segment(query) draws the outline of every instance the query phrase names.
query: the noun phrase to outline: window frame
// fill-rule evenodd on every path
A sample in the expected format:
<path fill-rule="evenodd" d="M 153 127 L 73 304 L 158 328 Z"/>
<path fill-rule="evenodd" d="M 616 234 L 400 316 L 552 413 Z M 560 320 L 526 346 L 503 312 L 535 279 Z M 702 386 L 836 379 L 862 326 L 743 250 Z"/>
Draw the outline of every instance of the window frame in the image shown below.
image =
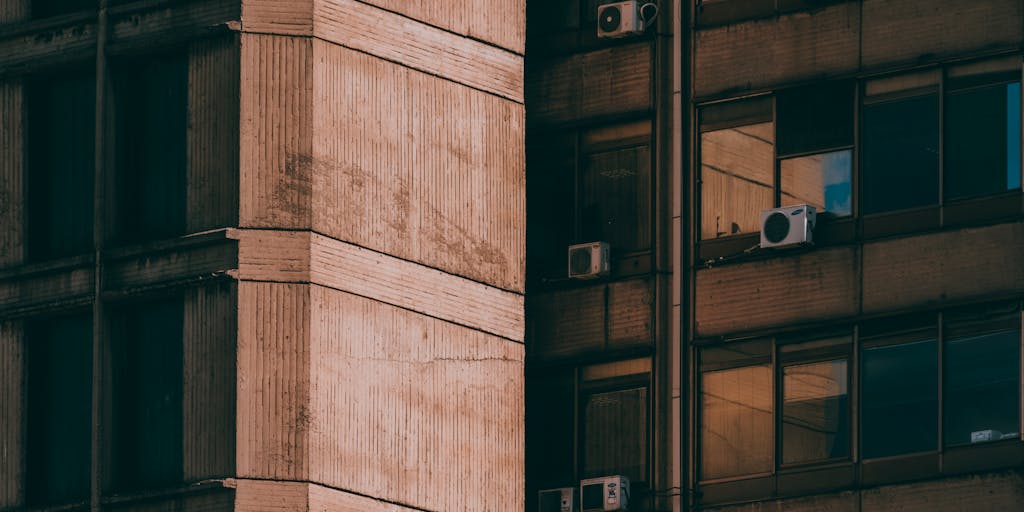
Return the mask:
<path fill-rule="evenodd" d="M 1017 326 L 1020 348 L 1017 364 L 1019 382 L 1024 383 L 1024 300 L 1019 298 L 879 317 L 869 316 L 852 319 L 850 323 L 825 324 L 814 329 L 780 333 L 772 336 L 698 339 L 693 342 L 692 419 L 691 427 L 695 433 L 691 458 L 694 485 L 702 504 L 716 505 L 781 497 L 803 496 L 828 491 L 859 488 L 1018 466 L 1024 462 L 1024 436 L 964 445 L 945 445 L 943 429 L 946 396 L 944 390 L 946 380 L 944 346 L 953 335 L 947 326 L 964 318 L 977 318 L 969 332 L 1000 332 Z M 937 375 L 936 445 L 929 450 L 871 458 L 863 457 L 863 354 L 866 349 L 901 345 L 931 339 L 936 340 Z M 703 407 L 701 403 L 701 383 L 704 372 L 762 364 L 769 360 L 773 370 L 774 468 L 771 472 L 705 480 L 701 474 Z M 782 369 L 788 365 L 847 359 L 847 369 L 850 416 L 848 420 L 850 451 L 849 458 L 782 464 Z M 705 353 L 720 347 L 736 346 L 753 341 L 768 342 L 771 348 L 770 355 L 745 356 L 726 362 L 706 362 Z M 785 347 L 795 344 L 848 336 L 848 340 L 824 349 L 784 354 Z M 1018 427 L 1024 431 L 1024 392 L 1018 391 Z M 1003 322 L 993 328 L 993 322 Z"/>

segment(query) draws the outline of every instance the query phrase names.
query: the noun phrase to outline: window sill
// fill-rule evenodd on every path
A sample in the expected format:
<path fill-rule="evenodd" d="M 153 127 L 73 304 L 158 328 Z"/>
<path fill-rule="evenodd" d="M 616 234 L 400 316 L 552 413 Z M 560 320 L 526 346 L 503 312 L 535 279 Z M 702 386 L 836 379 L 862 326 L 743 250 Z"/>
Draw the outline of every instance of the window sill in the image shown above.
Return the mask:
<path fill-rule="evenodd" d="M 180 484 L 176 486 L 144 491 L 132 491 L 121 493 L 111 493 L 103 497 L 100 501 L 105 505 L 115 505 L 138 502 L 159 500 L 169 498 L 177 498 L 185 496 L 234 488 L 234 481 L 230 479 L 211 479 L 188 484 Z"/>

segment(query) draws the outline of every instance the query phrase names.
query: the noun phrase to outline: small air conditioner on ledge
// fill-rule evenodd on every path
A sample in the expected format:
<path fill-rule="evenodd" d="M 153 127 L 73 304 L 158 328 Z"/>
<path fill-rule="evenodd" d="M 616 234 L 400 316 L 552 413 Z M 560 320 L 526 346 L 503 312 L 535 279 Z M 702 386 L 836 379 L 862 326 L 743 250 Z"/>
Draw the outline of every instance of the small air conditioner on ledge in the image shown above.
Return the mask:
<path fill-rule="evenodd" d="M 813 243 L 813 231 L 816 220 L 816 212 L 814 206 L 804 205 L 796 205 L 761 211 L 760 248 L 776 248 Z"/>
<path fill-rule="evenodd" d="M 571 487 L 559 488 L 542 490 L 538 492 L 539 501 L 538 512 L 576 512 L 576 489 Z"/>
<path fill-rule="evenodd" d="M 590 243 L 571 245 L 568 249 L 568 277 L 575 279 L 591 279 L 606 275 L 610 272 L 610 249 L 609 244 L 602 242 L 592 242 Z"/>
<path fill-rule="evenodd" d="M 639 2 L 632 0 L 606 4 L 597 6 L 598 26 L 597 36 L 601 38 L 620 38 L 635 34 L 640 34 L 644 32 L 645 24 L 641 15 Z"/>
<path fill-rule="evenodd" d="M 624 511 L 628 510 L 630 490 L 629 478 L 621 475 L 615 475 L 588 479 L 580 481 L 580 492 L 581 512 L 593 512 Z"/>

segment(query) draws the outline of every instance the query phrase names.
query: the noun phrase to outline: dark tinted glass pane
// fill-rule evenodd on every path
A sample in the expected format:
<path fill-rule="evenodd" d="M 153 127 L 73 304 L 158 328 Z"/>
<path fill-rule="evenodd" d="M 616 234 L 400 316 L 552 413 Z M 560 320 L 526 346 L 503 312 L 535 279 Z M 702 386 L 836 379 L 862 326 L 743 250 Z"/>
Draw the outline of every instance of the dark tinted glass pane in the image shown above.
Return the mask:
<path fill-rule="evenodd" d="M 819 215 L 825 213 L 838 217 L 851 216 L 851 189 L 852 149 L 787 159 L 780 161 L 782 205 L 808 204 L 816 207 Z"/>
<path fill-rule="evenodd" d="M 185 226 L 187 91 L 187 60 L 180 55 L 125 66 L 117 76 L 118 135 L 117 144 L 121 238 L 125 240 L 143 240 L 173 236 L 183 233 Z"/>
<path fill-rule="evenodd" d="M 938 449 L 938 378 L 937 341 L 930 340 L 906 344 L 865 349 L 862 360 L 862 454 L 865 459 Z"/>
<path fill-rule="evenodd" d="M 31 12 L 33 18 L 43 18 L 57 15 L 77 12 L 81 11 L 96 10 L 98 4 L 98 0 L 31 0 Z"/>
<path fill-rule="evenodd" d="M 818 363 L 787 366 L 783 368 L 783 390 L 782 457 L 784 463 L 795 463 L 845 457 L 849 455 L 849 416 L 847 360 L 838 360 Z"/>
<path fill-rule="evenodd" d="M 774 207 L 774 123 L 769 122 L 705 132 L 701 134 L 701 239 L 709 239 L 738 234 L 760 232 L 760 211 Z"/>
<path fill-rule="evenodd" d="M 87 315 L 44 320 L 30 326 L 28 343 L 27 430 L 27 502 L 36 505 L 78 501 L 88 498 L 90 485 L 92 350 L 91 316 Z"/>
<path fill-rule="evenodd" d="M 114 423 L 113 433 L 115 457 L 114 477 L 117 490 L 161 487 L 181 480 L 182 472 L 182 301 L 170 300 L 128 308 L 115 318 L 115 335 L 113 355 Z"/>
<path fill-rule="evenodd" d="M 938 95 L 926 95 L 910 99 L 864 106 L 864 157 L 861 202 L 865 214 L 885 212 L 938 204 L 939 173 Z"/>
<path fill-rule="evenodd" d="M 649 248 L 650 242 L 649 206 L 650 184 L 650 152 L 647 146 L 591 154 L 585 161 L 581 182 L 581 197 L 580 214 L 581 242 L 606 241 L 616 250 L 637 250 Z"/>
<path fill-rule="evenodd" d="M 701 419 L 700 442 L 701 476 L 703 480 L 764 472 L 772 469 L 774 439 L 772 423 L 772 371 L 770 365 L 764 365 L 703 373 L 701 380 Z"/>
<path fill-rule="evenodd" d="M 854 90 L 852 84 L 844 83 L 825 86 L 799 88 L 781 92 L 777 97 L 778 151 L 779 156 L 795 153 L 803 153 L 851 145 L 853 141 L 853 94 Z"/>
<path fill-rule="evenodd" d="M 88 252 L 92 246 L 94 159 L 95 135 L 95 81 L 91 74 L 69 77 L 42 77 L 30 82 L 28 114 L 28 220 L 27 234 L 28 256 L 32 261 L 55 258 Z"/>
<path fill-rule="evenodd" d="M 543 375 L 531 375 L 526 382 L 527 397 L 526 406 L 526 447 L 527 485 L 537 490 L 575 484 L 569 480 L 574 473 L 575 431 L 574 425 L 575 405 L 574 373 L 570 371 L 550 371 Z"/>
<path fill-rule="evenodd" d="M 946 157 L 944 193 L 947 199 L 953 199 L 994 194 L 1020 187 L 1020 83 L 1012 83 L 949 93 L 946 104 Z"/>
<path fill-rule="evenodd" d="M 944 434 L 946 445 L 966 444 L 1019 437 L 1020 357 L 1021 334 L 1018 329 L 948 340 L 945 345 Z"/>
<path fill-rule="evenodd" d="M 769 16 L 774 13 L 774 0 L 703 0 L 697 7 L 696 13 L 698 24 L 702 26 L 708 26 L 724 24 L 753 18 Z"/>
<path fill-rule="evenodd" d="M 647 430 L 646 389 L 632 389 L 628 390 L 591 394 L 585 397 L 583 417 L 583 478 L 620 474 L 629 477 L 631 481 L 642 482 L 647 480 L 646 469 L 646 434 Z"/>

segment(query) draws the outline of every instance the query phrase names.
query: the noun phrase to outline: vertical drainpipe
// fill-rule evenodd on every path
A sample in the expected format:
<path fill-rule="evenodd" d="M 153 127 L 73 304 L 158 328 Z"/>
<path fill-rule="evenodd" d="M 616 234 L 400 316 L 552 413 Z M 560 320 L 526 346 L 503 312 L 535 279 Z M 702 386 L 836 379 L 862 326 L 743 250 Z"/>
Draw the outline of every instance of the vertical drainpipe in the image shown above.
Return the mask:
<path fill-rule="evenodd" d="M 105 208 L 104 166 L 106 155 L 105 119 L 106 111 L 106 61 L 105 50 L 107 31 L 107 0 L 99 0 L 98 6 L 95 79 L 94 184 L 93 217 L 94 278 L 92 331 L 92 414 L 90 512 L 100 512 L 101 504 L 103 457 L 103 402 L 104 342 L 102 288 L 102 252 L 105 236 L 104 230 Z"/>

